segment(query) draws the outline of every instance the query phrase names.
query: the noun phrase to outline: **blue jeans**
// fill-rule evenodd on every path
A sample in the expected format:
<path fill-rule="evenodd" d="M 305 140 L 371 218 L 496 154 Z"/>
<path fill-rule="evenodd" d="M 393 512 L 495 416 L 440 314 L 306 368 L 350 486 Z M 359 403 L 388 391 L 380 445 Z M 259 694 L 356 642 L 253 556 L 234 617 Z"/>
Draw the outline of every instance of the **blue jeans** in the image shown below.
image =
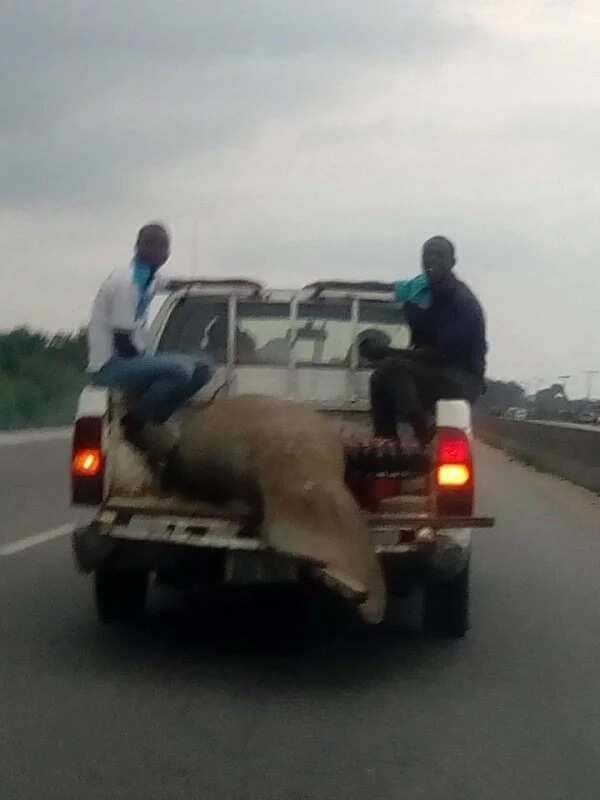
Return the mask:
<path fill-rule="evenodd" d="M 94 385 L 117 389 L 138 397 L 132 410 L 139 422 L 160 424 L 164 422 L 181 406 L 209 381 L 213 373 L 212 365 L 207 361 L 199 361 L 185 355 L 171 354 L 172 355 L 140 356 L 127 359 L 114 357 L 91 377 L 91 381 Z"/>

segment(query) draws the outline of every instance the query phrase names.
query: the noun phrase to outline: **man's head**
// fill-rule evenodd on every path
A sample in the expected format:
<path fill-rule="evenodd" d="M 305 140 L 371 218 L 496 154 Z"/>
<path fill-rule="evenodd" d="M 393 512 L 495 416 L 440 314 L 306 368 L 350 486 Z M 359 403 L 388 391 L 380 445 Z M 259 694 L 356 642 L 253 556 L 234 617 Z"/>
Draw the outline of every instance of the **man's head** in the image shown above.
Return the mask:
<path fill-rule="evenodd" d="M 451 272 L 456 262 L 454 245 L 446 238 L 442 236 L 435 236 L 425 242 L 422 249 L 422 265 L 423 271 L 427 276 L 431 285 L 436 285 L 444 282 Z"/>
<path fill-rule="evenodd" d="M 168 259 L 170 254 L 170 237 L 165 227 L 158 223 L 152 223 L 144 226 L 139 232 L 136 244 L 136 257 L 148 264 L 155 269 L 158 269 L 164 265 Z"/>

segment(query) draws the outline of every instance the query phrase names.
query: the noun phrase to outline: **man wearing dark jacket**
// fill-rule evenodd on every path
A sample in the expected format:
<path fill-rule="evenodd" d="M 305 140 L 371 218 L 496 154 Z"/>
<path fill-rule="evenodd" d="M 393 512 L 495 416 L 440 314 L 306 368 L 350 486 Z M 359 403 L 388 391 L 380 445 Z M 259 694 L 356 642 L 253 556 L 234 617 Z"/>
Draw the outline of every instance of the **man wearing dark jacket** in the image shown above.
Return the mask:
<path fill-rule="evenodd" d="M 437 236 L 425 242 L 422 252 L 422 265 L 429 287 L 427 308 L 408 300 L 403 307 L 412 335 L 412 347 L 410 351 L 393 353 L 374 350 L 370 355 L 368 342 L 364 354 L 376 361 L 383 357 L 371 376 L 371 400 L 375 436 L 396 437 L 398 420 L 410 422 L 421 445 L 427 445 L 436 431 L 430 417 L 437 401 L 443 399 L 466 399 L 472 404 L 484 390 L 487 346 L 484 314 L 476 296 L 454 275 L 455 253 L 453 244 L 445 237 Z"/>
<path fill-rule="evenodd" d="M 484 314 L 477 299 L 467 286 L 456 277 L 453 271 L 456 262 L 454 245 L 446 237 L 436 236 L 424 243 L 422 251 L 423 275 L 413 281 L 390 284 L 371 282 L 353 284 L 354 288 L 366 291 L 388 291 L 394 293 L 398 301 L 404 302 L 404 311 L 412 336 L 411 349 L 396 350 L 367 339 L 360 344 L 360 355 L 376 365 L 370 384 L 372 413 L 375 437 L 396 438 L 398 421 L 406 421 L 411 424 L 421 445 L 426 447 L 436 431 L 431 417 L 437 401 L 443 399 L 464 399 L 472 403 L 484 392 L 487 345 Z M 321 289 L 337 287 L 334 282 L 320 284 Z M 411 284 L 410 291 L 406 292 L 407 284 Z"/>

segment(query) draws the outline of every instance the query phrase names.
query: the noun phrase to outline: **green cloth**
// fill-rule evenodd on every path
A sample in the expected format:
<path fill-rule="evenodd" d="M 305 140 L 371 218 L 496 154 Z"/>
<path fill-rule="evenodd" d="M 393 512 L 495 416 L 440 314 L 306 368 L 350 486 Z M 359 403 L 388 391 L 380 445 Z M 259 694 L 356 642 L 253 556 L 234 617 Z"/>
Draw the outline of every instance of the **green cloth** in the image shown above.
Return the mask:
<path fill-rule="evenodd" d="M 424 309 L 430 308 L 431 302 L 431 295 L 428 278 L 424 273 L 418 276 L 408 280 L 399 281 L 394 284 L 395 301 L 401 303 L 410 302 Z"/>

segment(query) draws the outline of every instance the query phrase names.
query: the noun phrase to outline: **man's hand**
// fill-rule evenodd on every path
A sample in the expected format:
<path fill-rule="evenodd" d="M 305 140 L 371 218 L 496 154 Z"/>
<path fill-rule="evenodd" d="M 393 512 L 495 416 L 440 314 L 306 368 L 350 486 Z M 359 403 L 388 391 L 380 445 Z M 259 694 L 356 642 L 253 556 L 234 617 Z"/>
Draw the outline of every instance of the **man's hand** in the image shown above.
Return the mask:
<path fill-rule="evenodd" d="M 386 358 L 389 354 L 389 347 L 372 338 L 366 338 L 360 343 L 358 348 L 360 357 L 372 362 L 380 361 Z"/>

